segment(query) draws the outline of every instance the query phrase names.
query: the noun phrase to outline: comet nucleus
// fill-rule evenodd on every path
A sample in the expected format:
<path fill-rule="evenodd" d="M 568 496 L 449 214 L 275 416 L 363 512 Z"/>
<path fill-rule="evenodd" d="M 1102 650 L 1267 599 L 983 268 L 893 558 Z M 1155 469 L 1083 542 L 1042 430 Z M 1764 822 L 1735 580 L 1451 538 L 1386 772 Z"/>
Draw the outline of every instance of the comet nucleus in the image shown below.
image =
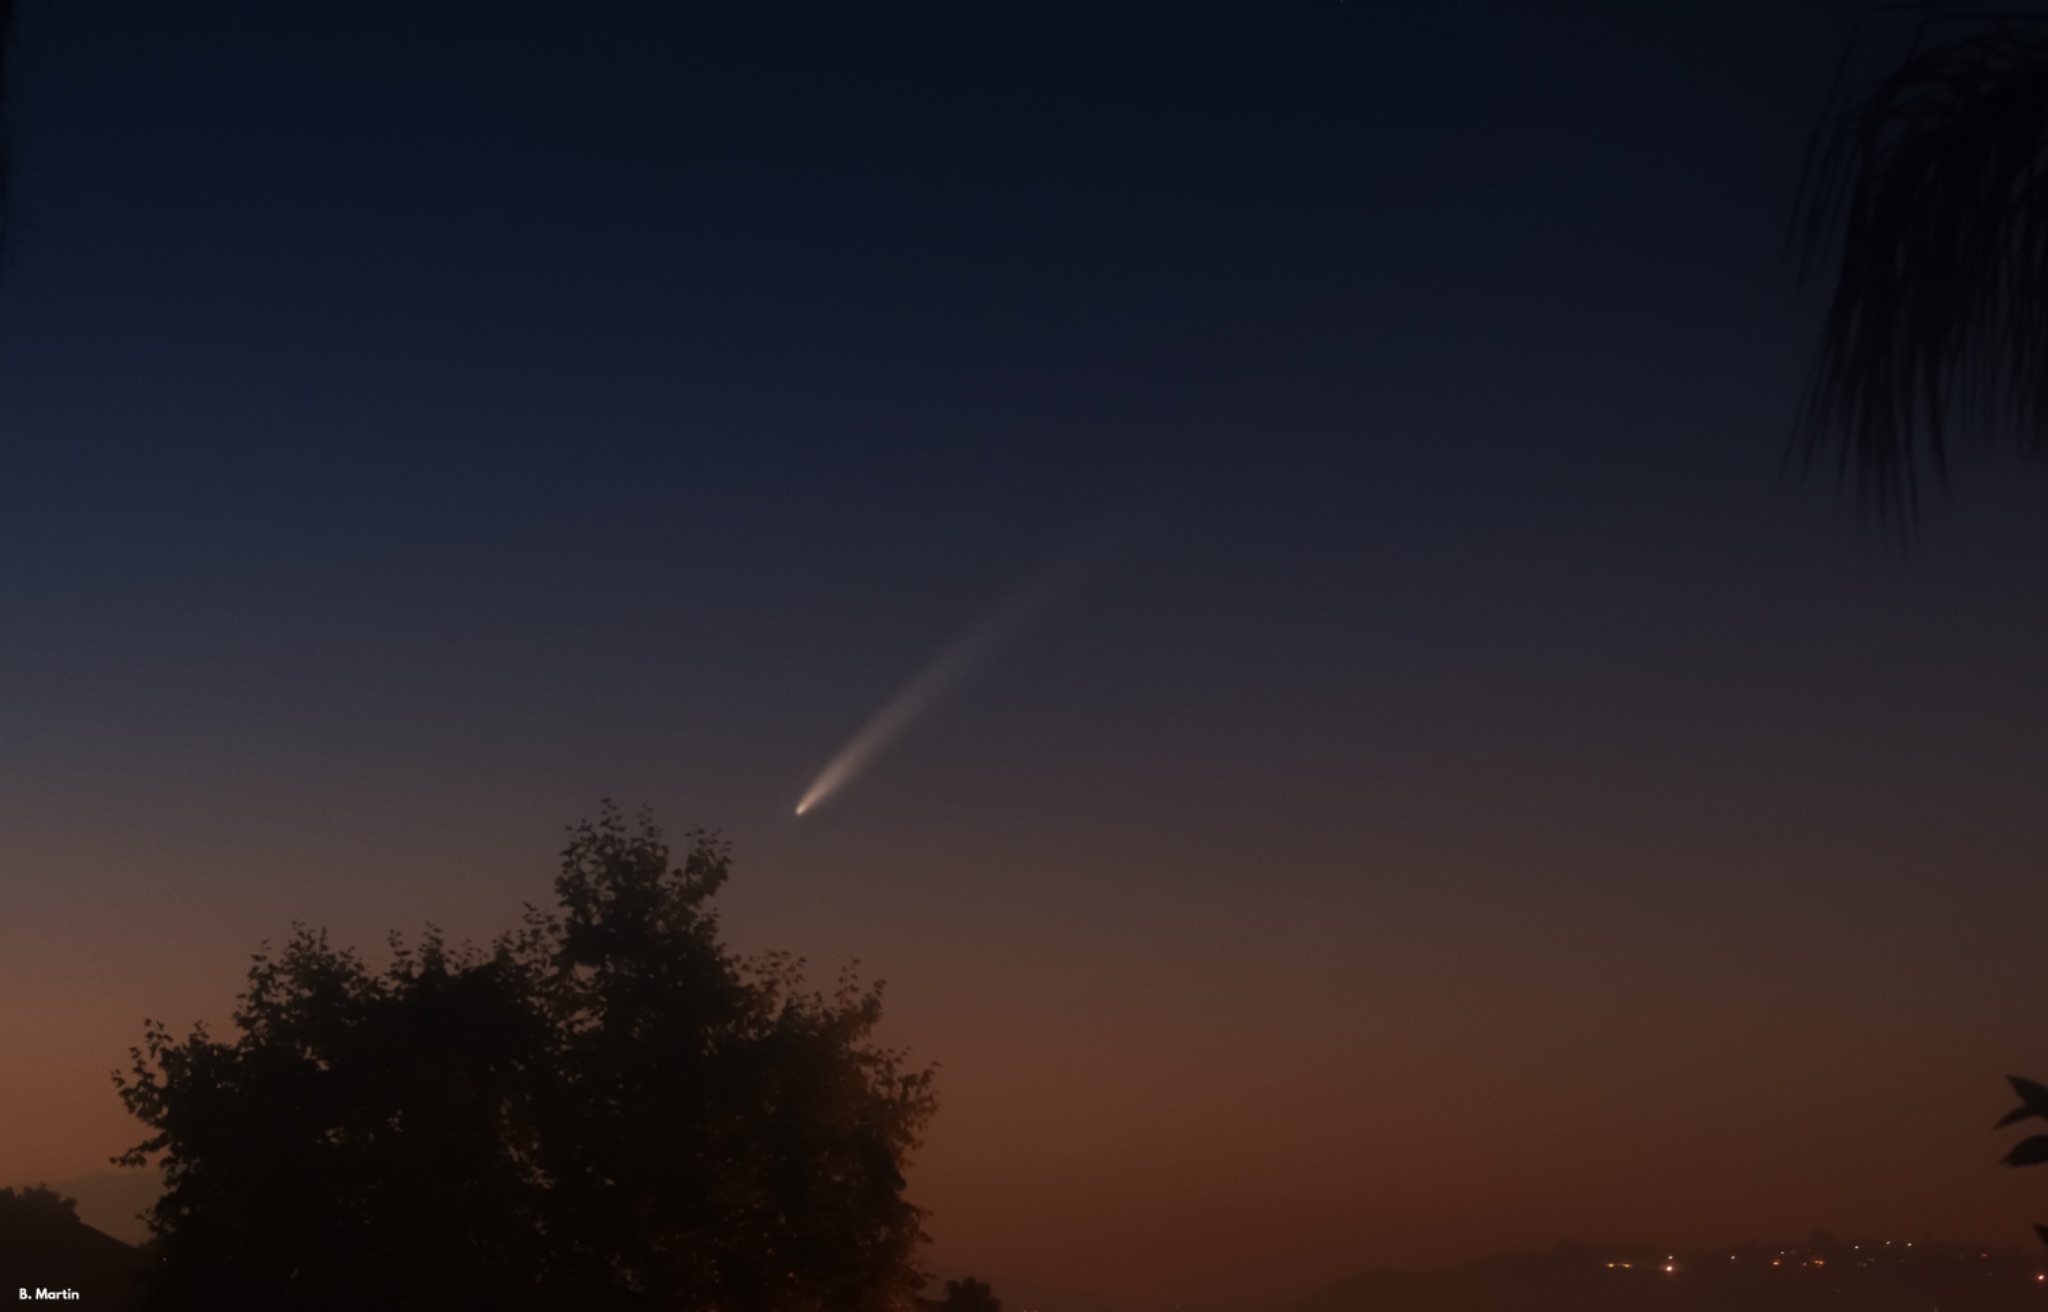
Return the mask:
<path fill-rule="evenodd" d="M 1084 548 L 1068 554 L 1029 578 L 989 614 L 941 651 L 898 694 L 879 709 L 831 760 L 795 806 L 795 814 L 803 816 L 836 792 L 890 746 L 918 719 L 940 703 L 971 673 L 1032 620 L 1073 587 L 1098 552 Z"/>

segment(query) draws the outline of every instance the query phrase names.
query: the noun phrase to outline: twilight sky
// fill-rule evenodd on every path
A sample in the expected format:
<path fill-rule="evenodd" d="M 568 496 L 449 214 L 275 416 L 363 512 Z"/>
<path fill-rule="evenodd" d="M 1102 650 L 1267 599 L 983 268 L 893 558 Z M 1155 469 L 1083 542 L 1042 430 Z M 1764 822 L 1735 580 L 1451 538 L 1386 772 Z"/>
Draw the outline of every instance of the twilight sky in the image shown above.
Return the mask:
<path fill-rule="evenodd" d="M 942 1064 L 941 1113 L 913 1180 L 942 1264 L 1134 1306 L 1301 1290 L 1371 1263 L 1419 1264 L 1570 1237 L 1702 1242 L 1835 1230 L 2024 1241 L 2048 1196 L 1993 1169 L 2005 1071 L 2045 1073 L 2048 478 L 1995 463 L 1968 472 L 1908 560 L 1871 545 L 1825 483 L 1778 477 L 1813 319 L 1782 258 L 1800 155 L 1859 7 L 1849 3 L 830 6 L 106 2 L 26 5 L 14 70 L 20 218 L 0 306 L 0 1183 L 90 1174 L 136 1139 L 107 1078 L 148 1017 L 223 1021 L 251 950 L 304 920 L 368 948 L 426 921 L 485 938 L 546 897 L 564 827 L 608 796 L 736 841 L 729 935 L 888 978 L 891 1038 Z M 800 820 L 793 805 L 847 738 L 948 643 L 1089 534 L 1111 542 L 1082 579 L 843 791 Z"/>

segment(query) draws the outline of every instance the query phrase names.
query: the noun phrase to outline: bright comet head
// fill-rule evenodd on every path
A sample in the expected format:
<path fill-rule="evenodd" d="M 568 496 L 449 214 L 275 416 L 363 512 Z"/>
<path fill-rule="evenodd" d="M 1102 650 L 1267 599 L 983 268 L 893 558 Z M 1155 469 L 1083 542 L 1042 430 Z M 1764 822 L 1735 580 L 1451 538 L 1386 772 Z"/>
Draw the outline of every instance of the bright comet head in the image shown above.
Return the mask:
<path fill-rule="evenodd" d="M 816 779 L 794 809 L 799 817 L 837 790 L 895 741 L 913 722 L 945 698 L 957 684 L 1058 596 L 1071 588 L 1091 559 L 1100 554 L 1100 546 L 1084 544 L 1027 580 L 998 607 L 945 649 L 890 701 L 870 718 Z"/>

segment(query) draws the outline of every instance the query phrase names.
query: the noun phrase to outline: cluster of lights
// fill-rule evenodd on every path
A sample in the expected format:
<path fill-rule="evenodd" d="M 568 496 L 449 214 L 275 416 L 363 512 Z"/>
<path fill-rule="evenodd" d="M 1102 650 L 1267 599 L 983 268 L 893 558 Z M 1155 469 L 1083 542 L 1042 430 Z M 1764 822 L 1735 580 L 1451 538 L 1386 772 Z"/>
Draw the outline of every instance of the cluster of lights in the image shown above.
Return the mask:
<path fill-rule="evenodd" d="M 1821 1257 L 1801 1258 L 1796 1264 L 1800 1266 L 1825 1267 L 1827 1261 Z M 1635 1264 L 1628 1261 L 1609 1261 L 1604 1264 L 1609 1270 L 1632 1270 Z M 1668 1255 L 1660 1268 L 1666 1273 L 1675 1273 L 1678 1269 L 1675 1255 Z M 1783 1267 L 1785 1257 L 1792 1256 L 1790 1250 L 1780 1250 L 1780 1255 L 1771 1260 L 1771 1267 Z M 2033 1278 L 2037 1284 L 2048 1283 L 2048 1272 L 2036 1272 Z M 1866 1258 L 1856 1264 L 1860 1266 L 1869 1266 L 1872 1260 Z M 1980 1259 L 1990 1259 L 1991 1253 L 1979 1251 Z M 1738 1254 L 1730 1254 L 1728 1260 L 1734 1262 L 1738 1260 Z M 1903 1247 L 1912 1248 L 1914 1243 L 1906 1240 Z M 1853 1244 L 1852 1250 L 1861 1251 L 1861 1244 Z M 1884 1241 L 1884 1247 L 1893 1247 L 1893 1241 Z"/>

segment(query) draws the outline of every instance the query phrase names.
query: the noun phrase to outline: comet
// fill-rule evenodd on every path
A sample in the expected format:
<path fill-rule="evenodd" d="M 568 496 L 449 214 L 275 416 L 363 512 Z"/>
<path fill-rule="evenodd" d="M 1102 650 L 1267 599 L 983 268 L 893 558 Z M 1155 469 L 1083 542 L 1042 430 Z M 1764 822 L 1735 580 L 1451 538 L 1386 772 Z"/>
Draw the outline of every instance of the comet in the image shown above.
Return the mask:
<path fill-rule="evenodd" d="M 1075 549 L 1026 579 L 990 612 L 943 649 L 919 673 L 864 724 L 826 766 L 797 803 L 794 814 L 802 817 L 837 792 L 901 737 L 913 723 L 944 701 L 964 680 L 1024 628 L 1074 587 L 1098 552 L 1091 545 Z"/>

